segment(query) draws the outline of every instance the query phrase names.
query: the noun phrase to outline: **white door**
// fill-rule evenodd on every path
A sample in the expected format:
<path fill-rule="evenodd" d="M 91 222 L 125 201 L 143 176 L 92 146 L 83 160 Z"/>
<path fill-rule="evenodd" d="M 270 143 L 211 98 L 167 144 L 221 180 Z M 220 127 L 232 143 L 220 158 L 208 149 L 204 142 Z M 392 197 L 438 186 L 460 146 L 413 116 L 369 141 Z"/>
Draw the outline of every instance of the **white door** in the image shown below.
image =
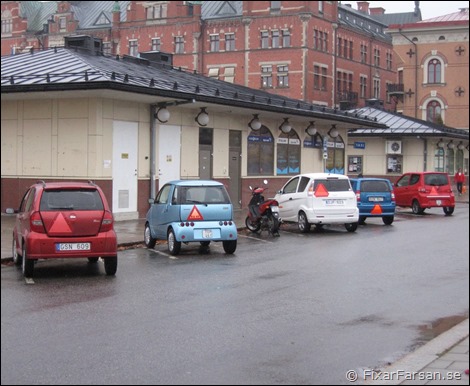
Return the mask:
<path fill-rule="evenodd" d="M 180 179 L 180 160 L 181 138 L 181 130 L 180 126 L 168 125 L 159 125 L 159 157 L 158 168 L 159 186 L 160 188 L 166 183 L 170 181 Z"/>
<path fill-rule="evenodd" d="M 113 207 L 112 209 L 116 219 L 138 218 L 137 205 L 137 162 L 138 140 L 138 124 L 134 122 L 114 121 L 113 126 Z"/>

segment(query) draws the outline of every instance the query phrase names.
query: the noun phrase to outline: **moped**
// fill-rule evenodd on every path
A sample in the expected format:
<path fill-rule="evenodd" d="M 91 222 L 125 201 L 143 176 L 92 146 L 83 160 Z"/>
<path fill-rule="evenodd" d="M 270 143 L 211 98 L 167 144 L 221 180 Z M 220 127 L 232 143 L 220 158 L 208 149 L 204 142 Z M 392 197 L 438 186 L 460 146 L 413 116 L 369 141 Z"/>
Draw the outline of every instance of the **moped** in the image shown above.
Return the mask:
<path fill-rule="evenodd" d="M 248 205 L 248 215 L 245 221 L 246 226 L 250 231 L 255 232 L 266 230 L 275 237 L 279 236 L 280 217 L 279 216 L 279 205 L 277 201 L 273 199 L 265 199 L 263 194 L 266 188 L 262 187 L 258 187 L 252 188 L 250 185 L 250 189 L 252 192 L 252 197 Z"/>

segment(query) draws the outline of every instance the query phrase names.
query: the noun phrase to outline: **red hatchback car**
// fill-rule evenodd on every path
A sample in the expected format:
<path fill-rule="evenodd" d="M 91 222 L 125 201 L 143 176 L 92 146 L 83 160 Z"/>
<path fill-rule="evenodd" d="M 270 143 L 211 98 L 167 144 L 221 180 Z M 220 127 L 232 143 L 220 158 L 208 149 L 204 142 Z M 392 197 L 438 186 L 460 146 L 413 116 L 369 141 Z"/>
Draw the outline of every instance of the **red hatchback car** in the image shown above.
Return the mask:
<path fill-rule="evenodd" d="M 454 212 L 455 206 L 455 197 L 452 190 L 449 177 L 447 173 L 439 172 L 413 172 L 403 174 L 397 181 L 394 186 L 396 205 L 402 207 L 411 207 L 414 214 L 422 214 L 426 208 L 442 207 L 445 214 L 450 216 Z"/>
<path fill-rule="evenodd" d="M 96 263 L 100 256 L 104 261 L 106 275 L 115 275 L 117 268 L 117 238 L 115 233 L 113 216 L 103 192 L 100 187 L 91 182 L 56 182 L 52 183 L 38 182 L 30 187 L 23 197 L 18 210 L 12 209 L 7 209 L 7 213 L 17 213 L 13 234 L 12 250 L 14 263 L 22 266 L 23 275 L 30 278 L 33 274 L 35 262 L 39 259 L 78 258 L 88 258 L 89 262 Z"/>

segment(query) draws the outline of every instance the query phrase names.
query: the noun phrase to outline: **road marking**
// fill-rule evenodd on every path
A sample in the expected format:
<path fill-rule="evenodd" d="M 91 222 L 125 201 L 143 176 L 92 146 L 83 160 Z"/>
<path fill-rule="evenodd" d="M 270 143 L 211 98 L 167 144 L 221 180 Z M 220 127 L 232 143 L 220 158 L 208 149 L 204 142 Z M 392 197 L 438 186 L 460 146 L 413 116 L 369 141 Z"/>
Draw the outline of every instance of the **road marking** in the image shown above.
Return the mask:
<path fill-rule="evenodd" d="M 266 240 L 253 237 L 245 235 L 238 234 L 240 235 L 237 236 L 247 238 L 249 239 L 258 241 L 268 243 L 272 243 L 272 241 L 270 241 Z"/>
<path fill-rule="evenodd" d="M 35 284 L 34 280 L 31 278 L 25 277 L 24 279 L 26 284 L 31 285 L 31 284 Z"/>
<path fill-rule="evenodd" d="M 178 257 L 170 255 L 170 254 L 160 251 L 154 250 L 155 249 L 146 248 L 150 251 L 157 254 L 165 256 L 171 259 L 176 259 L 174 260 L 178 259 Z"/>

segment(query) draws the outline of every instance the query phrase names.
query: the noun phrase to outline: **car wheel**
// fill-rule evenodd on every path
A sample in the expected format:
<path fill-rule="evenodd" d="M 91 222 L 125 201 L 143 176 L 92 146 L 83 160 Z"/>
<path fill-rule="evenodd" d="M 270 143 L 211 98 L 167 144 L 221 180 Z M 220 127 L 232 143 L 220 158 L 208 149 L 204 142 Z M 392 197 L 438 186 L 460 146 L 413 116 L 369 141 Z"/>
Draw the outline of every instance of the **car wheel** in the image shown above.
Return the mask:
<path fill-rule="evenodd" d="M 34 269 L 34 265 L 35 261 L 27 258 L 26 248 L 24 244 L 22 250 L 22 268 L 23 276 L 26 277 L 32 277 L 33 275 Z"/>
<path fill-rule="evenodd" d="M 345 227 L 348 232 L 355 232 L 357 230 L 358 224 L 357 222 L 353 223 L 347 223 L 346 222 Z"/>
<path fill-rule="evenodd" d="M 113 257 L 108 257 L 104 258 L 104 263 L 106 275 L 111 276 L 115 275 L 117 270 L 117 256 L 111 256 Z"/>
<path fill-rule="evenodd" d="M 418 200 L 414 199 L 412 203 L 412 212 L 415 214 L 420 214 L 424 213 L 424 209 L 422 209 L 418 201 Z"/>
<path fill-rule="evenodd" d="M 384 216 L 382 219 L 383 223 L 386 225 L 390 225 L 392 224 L 394 220 L 394 216 Z"/>
<path fill-rule="evenodd" d="M 359 221 L 357 222 L 361 225 L 364 225 L 366 220 L 366 217 L 364 216 L 359 216 Z"/>
<path fill-rule="evenodd" d="M 16 243 L 15 236 L 13 239 L 12 245 L 12 249 L 13 261 L 15 265 L 19 266 L 22 264 L 22 260 L 20 255 L 18 254 L 16 246 L 17 246 Z"/>
<path fill-rule="evenodd" d="M 452 215 L 453 213 L 455 208 L 453 207 L 443 207 L 443 212 L 444 210 L 445 215 Z"/>
<path fill-rule="evenodd" d="M 89 257 L 88 260 L 90 263 L 97 263 L 99 259 L 98 257 Z"/>
<path fill-rule="evenodd" d="M 173 229 L 169 229 L 171 230 L 168 232 L 167 242 L 168 240 L 168 249 L 171 255 L 175 255 L 174 256 L 179 254 L 181 249 L 181 242 L 178 242 L 176 239 Z"/>
<path fill-rule="evenodd" d="M 144 237 L 144 242 L 147 248 L 154 248 L 155 245 L 157 240 L 156 239 L 152 237 L 150 228 L 148 222 L 145 226 Z"/>
<path fill-rule="evenodd" d="M 237 247 L 237 240 L 229 240 L 227 241 L 223 241 L 223 246 L 225 253 L 229 254 L 233 254 L 235 251 Z"/>
<path fill-rule="evenodd" d="M 306 215 L 304 212 L 300 212 L 298 216 L 298 229 L 299 229 L 301 233 L 306 233 L 310 231 L 311 224 L 309 223 Z"/>
<path fill-rule="evenodd" d="M 252 232 L 257 232 L 260 230 L 261 226 L 259 222 L 252 222 L 249 216 L 247 216 L 245 220 L 245 224 L 248 229 Z"/>

